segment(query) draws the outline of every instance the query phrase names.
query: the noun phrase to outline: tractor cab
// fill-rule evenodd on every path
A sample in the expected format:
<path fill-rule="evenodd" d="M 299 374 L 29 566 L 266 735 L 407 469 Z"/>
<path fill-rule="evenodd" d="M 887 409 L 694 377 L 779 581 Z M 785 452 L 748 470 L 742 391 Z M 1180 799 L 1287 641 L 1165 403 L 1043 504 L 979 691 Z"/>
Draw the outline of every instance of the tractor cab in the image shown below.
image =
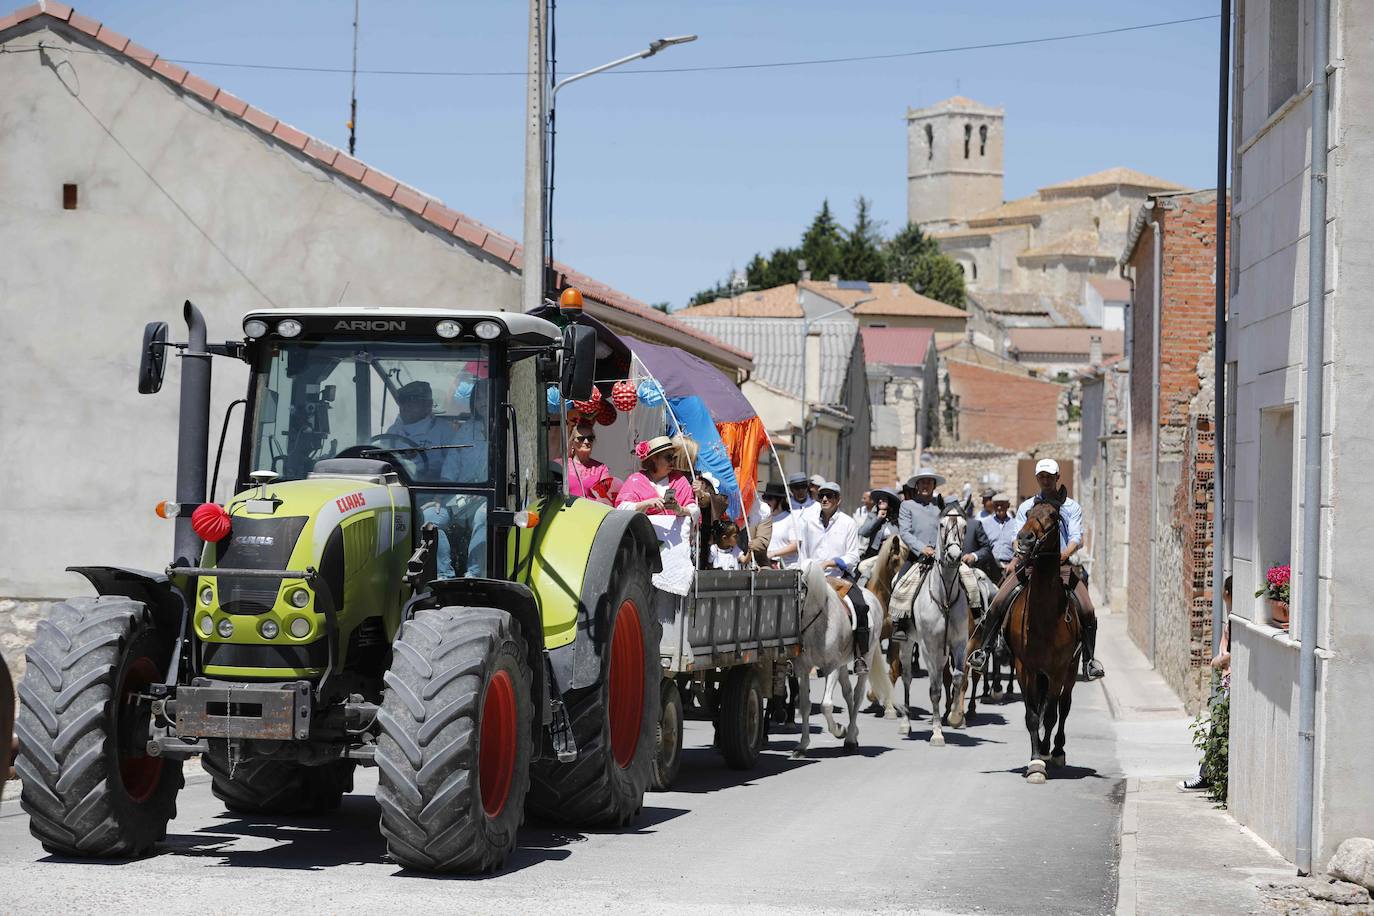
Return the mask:
<path fill-rule="evenodd" d="M 245 316 L 243 324 L 251 376 L 237 490 L 248 490 L 255 475 L 270 471 L 278 482 L 345 477 L 392 478 L 409 491 L 409 524 L 398 513 L 393 528 L 415 536 L 424 524 L 435 526 L 435 578 L 502 576 L 492 527 L 508 527 L 514 514 L 536 495 L 541 472 L 547 475 L 546 438 L 540 434 L 544 385 L 550 370 L 549 347 L 560 342 L 560 330 L 548 321 L 513 313 L 353 308 L 302 312 L 258 311 Z M 343 494 L 341 508 L 359 497 Z"/>

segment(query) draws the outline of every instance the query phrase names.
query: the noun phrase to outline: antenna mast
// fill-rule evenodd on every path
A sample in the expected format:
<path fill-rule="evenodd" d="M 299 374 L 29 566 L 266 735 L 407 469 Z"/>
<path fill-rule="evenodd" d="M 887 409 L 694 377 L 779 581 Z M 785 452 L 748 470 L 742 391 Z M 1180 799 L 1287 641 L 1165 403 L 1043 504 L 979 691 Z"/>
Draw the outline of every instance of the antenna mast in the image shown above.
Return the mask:
<path fill-rule="evenodd" d="M 357 65 L 360 0 L 355 0 L 355 13 L 353 25 L 354 36 L 353 45 L 351 86 L 350 115 L 347 125 L 349 132 L 348 146 L 349 156 L 354 155 L 356 144 L 357 98 L 356 92 L 357 78 Z"/>

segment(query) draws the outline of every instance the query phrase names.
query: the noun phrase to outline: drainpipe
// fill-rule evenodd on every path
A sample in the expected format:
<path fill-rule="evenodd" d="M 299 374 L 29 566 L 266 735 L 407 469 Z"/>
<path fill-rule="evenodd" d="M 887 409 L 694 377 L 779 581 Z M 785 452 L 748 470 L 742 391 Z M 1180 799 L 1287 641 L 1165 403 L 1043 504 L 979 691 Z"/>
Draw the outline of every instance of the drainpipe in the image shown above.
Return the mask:
<path fill-rule="evenodd" d="M 1325 265 L 1327 208 L 1329 0 L 1314 0 L 1311 112 L 1311 146 L 1309 234 L 1309 281 L 1307 315 L 1306 379 L 1303 404 L 1305 420 L 1301 565 L 1298 761 L 1296 864 L 1300 875 L 1311 874 L 1315 772 L 1316 649 L 1320 586 L 1324 340 L 1326 269 Z"/>
<path fill-rule="evenodd" d="M 1226 250 L 1229 209 L 1227 197 L 1227 146 L 1229 123 L 1229 83 L 1231 0 L 1221 0 L 1217 151 L 1215 307 L 1214 352 L 1214 430 L 1212 622 L 1213 655 L 1220 655 L 1225 625 L 1225 607 L 1223 593 L 1226 565 L 1225 548 L 1226 542 L 1225 496 L 1226 426 L 1227 301 L 1228 287 Z"/>
<path fill-rule="evenodd" d="M 1124 523 L 1124 530 L 1129 544 L 1133 498 L 1132 482 L 1133 478 L 1133 405 L 1130 380 L 1128 377 L 1124 394 L 1125 399 L 1124 412 L 1126 419 L 1126 469 L 1125 488 L 1127 496 Z M 1129 270 L 1125 262 L 1120 262 L 1118 274 L 1130 284 L 1130 296 L 1127 314 L 1128 320 L 1124 321 L 1125 352 L 1130 358 L 1132 372 L 1135 365 L 1133 349 L 1134 341 L 1133 327 L 1135 316 L 1135 299 L 1136 283 L 1133 269 Z M 1124 564 L 1121 568 L 1123 582 L 1129 582 L 1130 570 L 1130 553 L 1128 548 L 1124 553 Z"/>
<path fill-rule="evenodd" d="M 1155 667 L 1155 655 L 1158 605 L 1156 584 L 1159 580 L 1158 559 L 1158 484 L 1160 443 L 1161 356 L 1160 352 L 1162 289 L 1162 239 L 1158 219 L 1151 219 L 1153 254 L 1153 277 L 1152 300 L 1153 319 L 1152 334 L 1152 383 L 1151 410 L 1152 422 L 1151 445 L 1152 450 L 1151 501 L 1149 521 L 1151 562 L 1150 567 L 1151 591 L 1147 643 L 1150 666 Z M 1151 199 L 1144 206 L 1153 212 L 1157 203 Z"/>

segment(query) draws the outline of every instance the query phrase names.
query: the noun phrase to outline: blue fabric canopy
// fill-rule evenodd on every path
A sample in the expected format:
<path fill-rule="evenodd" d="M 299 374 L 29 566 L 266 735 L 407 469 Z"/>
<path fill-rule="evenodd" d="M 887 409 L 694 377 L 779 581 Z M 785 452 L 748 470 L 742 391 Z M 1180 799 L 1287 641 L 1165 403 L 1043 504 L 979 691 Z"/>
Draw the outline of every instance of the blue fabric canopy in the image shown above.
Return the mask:
<path fill-rule="evenodd" d="M 718 482 L 718 492 L 729 498 L 729 511 L 732 518 L 739 519 L 743 517 L 742 498 L 738 481 L 728 453 L 717 429 L 711 413 L 701 397 L 690 395 L 667 398 L 671 412 L 668 422 L 670 435 L 676 435 L 681 431 L 690 436 L 699 446 L 695 467 L 698 473 L 709 472 Z"/>

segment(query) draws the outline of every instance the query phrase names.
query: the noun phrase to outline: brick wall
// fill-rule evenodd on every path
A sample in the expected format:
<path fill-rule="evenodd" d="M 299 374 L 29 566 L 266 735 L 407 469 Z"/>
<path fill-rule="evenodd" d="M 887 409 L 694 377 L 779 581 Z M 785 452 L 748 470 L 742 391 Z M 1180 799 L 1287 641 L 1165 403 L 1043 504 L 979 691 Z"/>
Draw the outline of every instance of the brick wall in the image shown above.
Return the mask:
<path fill-rule="evenodd" d="M 1213 192 L 1160 196 L 1148 217 L 1158 223 L 1161 243 L 1161 277 L 1154 274 L 1154 227 L 1146 224 L 1129 260 L 1135 279 L 1132 321 L 1130 552 L 1127 594 L 1128 629 L 1133 640 L 1149 654 L 1153 614 L 1153 662 L 1190 707 L 1196 709 L 1205 686 L 1204 657 L 1210 643 L 1210 573 L 1212 448 L 1210 418 L 1212 407 L 1211 351 L 1215 317 L 1215 196 Z M 1160 290 L 1159 381 L 1159 428 L 1151 427 L 1154 390 L 1153 299 L 1156 282 Z M 1151 503 L 1156 448 L 1158 452 L 1158 488 Z M 1152 517 L 1156 521 L 1153 565 L 1150 532 Z"/>
<path fill-rule="evenodd" d="M 952 392 L 959 397 L 958 432 L 960 440 L 987 443 L 1011 451 L 1025 451 L 1039 443 L 1057 439 L 1059 405 L 1064 386 L 1016 373 L 949 359 L 947 364 Z"/>
<path fill-rule="evenodd" d="M 869 483 L 874 486 L 889 486 L 898 479 L 896 452 L 895 447 L 871 447 L 870 458 Z"/>

